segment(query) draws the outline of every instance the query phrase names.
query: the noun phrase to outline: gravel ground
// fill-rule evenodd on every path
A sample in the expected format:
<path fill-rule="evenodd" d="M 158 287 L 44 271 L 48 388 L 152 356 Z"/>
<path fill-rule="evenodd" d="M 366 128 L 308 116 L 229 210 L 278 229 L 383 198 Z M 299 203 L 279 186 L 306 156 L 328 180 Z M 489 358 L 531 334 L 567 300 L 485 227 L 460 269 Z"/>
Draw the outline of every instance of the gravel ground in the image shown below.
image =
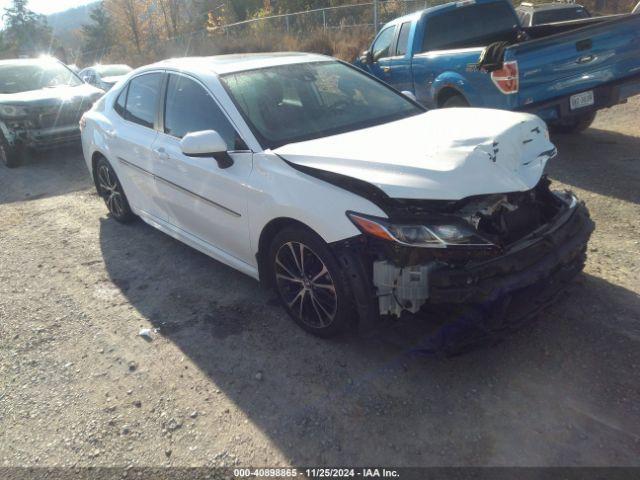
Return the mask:
<path fill-rule="evenodd" d="M 407 466 L 448 465 L 640 465 L 640 139 L 640 100 L 600 114 L 594 127 L 584 134 L 555 138 L 562 155 L 548 166 L 556 184 L 571 187 L 586 201 L 597 224 L 585 272 L 574 282 L 566 295 L 536 322 L 500 344 L 451 359 L 410 358 L 406 353 L 422 322 L 401 323 L 379 338 L 322 341 L 301 332 L 274 302 L 272 294 L 253 281 L 141 223 L 125 227 L 108 218 L 103 204 L 93 191 L 79 150 L 66 150 L 39 156 L 12 172 L 0 166 L 0 466 L 77 466 L 384 465 Z M 160 328 L 149 342 L 136 335 L 141 328 Z"/>

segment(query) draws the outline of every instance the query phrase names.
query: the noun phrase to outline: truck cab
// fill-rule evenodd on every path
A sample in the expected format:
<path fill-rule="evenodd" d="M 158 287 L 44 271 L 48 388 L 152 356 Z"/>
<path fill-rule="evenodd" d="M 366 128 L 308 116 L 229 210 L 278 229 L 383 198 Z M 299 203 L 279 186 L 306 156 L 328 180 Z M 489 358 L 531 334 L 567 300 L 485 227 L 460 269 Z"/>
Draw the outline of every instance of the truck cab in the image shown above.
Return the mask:
<path fill-rule="evenodd" d="M 629 97 L 640 93 L 640 17 L 631 14 L 591 18 L 527 27 L 522 26 L 515 9 L 509 0 L 462 0 L 429 8 L 391 21 L 379 31 L 368 50 L 356 61 L 356 65 L 397 89 L 411 94 L 427 108 L 472 106 L 524 111 L 537 114 L 560 131 L 581 131 L 588 127 L 595 117 L 597 110 L 625 102 Z"/>

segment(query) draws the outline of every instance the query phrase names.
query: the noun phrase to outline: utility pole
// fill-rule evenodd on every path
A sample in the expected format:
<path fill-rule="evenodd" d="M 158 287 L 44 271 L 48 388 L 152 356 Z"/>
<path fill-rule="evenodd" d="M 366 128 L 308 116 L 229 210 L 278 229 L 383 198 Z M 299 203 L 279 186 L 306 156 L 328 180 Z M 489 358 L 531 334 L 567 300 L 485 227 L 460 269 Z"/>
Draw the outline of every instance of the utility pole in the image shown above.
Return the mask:
<path fill-rule="evenodd" d="M 374 36 L 376 33 L 377 35 L 379 22 L 378 17 L 378 0 L 374 0 L 373 3 L 373 9 L 374 9 L 373 13 L 374 31 Z"/>

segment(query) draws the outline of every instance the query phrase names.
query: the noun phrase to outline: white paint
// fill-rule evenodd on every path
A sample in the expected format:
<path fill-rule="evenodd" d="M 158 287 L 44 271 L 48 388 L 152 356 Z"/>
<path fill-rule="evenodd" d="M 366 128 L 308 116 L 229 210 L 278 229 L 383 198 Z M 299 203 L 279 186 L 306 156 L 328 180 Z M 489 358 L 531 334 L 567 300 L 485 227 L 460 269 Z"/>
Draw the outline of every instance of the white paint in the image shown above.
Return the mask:
<path fill-rule="evenodd" d="M 555 149 L 549 140 L 545 123 L 534 115 L 497 110 L 465 108 L 431 110 L 424 114 L 387 124 L 334 136 L 284 146 L 274 151 L 287 159 L 298 164 L 354 177 L 372 183 L 394 198 L 456 200 L 475 195 L 529 190 L 537 184 L 551 155 L 539 155 Z"/>
<path fill-rule="evenodd" d="M 284 217 L 294 219 L 308 226 L 329 243 L 360 234 L 344 213 L 349 210 L 384 218 L 384 212 L 369 200 L 303 173 L 287 164 L 278 155 L 300 164 L 348 175 L 375 184 L 392 197 L 430 199 L 458 199 L 472 195 L 530 189 L 538 182 L 548 158 L 541 152 L 553 150 L 544 123 L 535 116 L 495 110 L 455 109 L 434 111 L 393 123 L 331 137 L 284 146 L 274 151 L 264 151 L 218 80 L 217 73 L 269 65 L 332 60 L 318 55 L 285 55 L 226 56 L 213 59 L 171 60 L 134 71 L 112 89 L 87 115 L 82 137 L 84 154 L 90 170 L 93 153 L 98 152 L 108 159 L 119 177 L 133 209 L 144 221 L 212 257 L 255 278 L 258 274 L 256 255 L 261 232 L 270 221 Z M 234 162 L 230 168 L 221 169 L 213 158 L 200 158 L 184 155 L 183 150 L 200 153 L 217 146 L 210 132 L 191 135 L 183 140 L 126 121 L 114 112 L 113 105 L 129 78 L 153 71 L 168 71 L 188 76 L 202 84 L 226 114 L 250 150 L 228 152 Z M 498 142 L 498 152 L 494 152 L 493 142 Z"/>

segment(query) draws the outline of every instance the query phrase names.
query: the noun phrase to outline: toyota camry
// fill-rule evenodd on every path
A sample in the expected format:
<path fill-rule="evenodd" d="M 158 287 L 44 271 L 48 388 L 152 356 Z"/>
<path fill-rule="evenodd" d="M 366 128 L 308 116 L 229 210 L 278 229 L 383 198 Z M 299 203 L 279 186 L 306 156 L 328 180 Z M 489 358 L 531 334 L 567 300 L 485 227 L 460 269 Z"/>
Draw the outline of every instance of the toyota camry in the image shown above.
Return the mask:
<path fill-rule="evenodd" d="M 274 288 L 287 312 L 302 328 L 319 336 L 331 336 L 354 324 L 366 325 L 439 305 L 501 306 L 525 292 L 557 291 L 584 268 L 586 245 L 594 227 L 586 208 L 570 191 L 554 191 L 544 173 L 547 162 L 557 154 L 544 122 L 531 114 L 468 108 L 427 111 L 407 96 L 353 67 L 329 57 L 310 54 L 282 53 L 175 59 L 137 69 L 104 96 L 81 120 L 84 155 L 97 189 L 115 220 L 126 223 L 137 217 L 198 250 Z"/>

